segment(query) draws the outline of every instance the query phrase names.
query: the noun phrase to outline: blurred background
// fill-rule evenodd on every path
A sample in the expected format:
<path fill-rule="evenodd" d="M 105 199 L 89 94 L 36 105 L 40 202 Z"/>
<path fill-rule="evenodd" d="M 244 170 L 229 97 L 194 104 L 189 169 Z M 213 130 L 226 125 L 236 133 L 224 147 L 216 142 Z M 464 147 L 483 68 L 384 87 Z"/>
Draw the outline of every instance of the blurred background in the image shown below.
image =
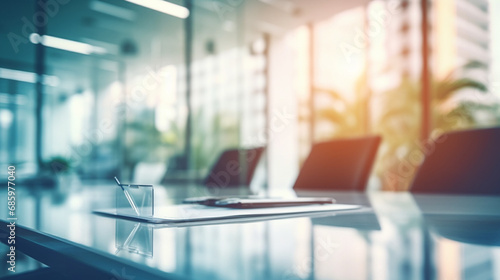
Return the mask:
<path fill-rule="evenodd" d="M 334 139 L 378 134 L 384 137 L 368 188 L 372 190 L 406 190 L 419 163 L 432 147 L 432 139 L 446 131 L 499 125 L 500 119 L 500 18 L 500 2 L 491 0 L 376 1 L 278 0 L 143 0 L 21 0 L 2 3 L 0 20 L 0 169 L 15 164 L 18 180 L 42 182 L 65 179 L 73 182 L 110 180 L 114 176 L 141 183 L 166 183 L 180 179 L 202 178 L 222 152 L 230 148 L 266 147 L 266 153 L 259 164 L 256 189 L 290 189 L 313 143 Z"/>

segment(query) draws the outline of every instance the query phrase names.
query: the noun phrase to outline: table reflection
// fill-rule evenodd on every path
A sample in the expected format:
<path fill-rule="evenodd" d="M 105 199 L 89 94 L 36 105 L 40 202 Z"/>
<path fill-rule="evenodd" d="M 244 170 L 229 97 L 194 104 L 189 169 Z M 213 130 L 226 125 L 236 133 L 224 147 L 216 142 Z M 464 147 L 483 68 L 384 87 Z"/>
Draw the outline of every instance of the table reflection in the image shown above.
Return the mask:
<path fill-rule="evenodd" d="M 117 219 L 115 223 L 115 244 L 116 250 L 115 254 L 118 255 L 124 250 L 128 251 L 130 253 L 134 253 L 148 257 L 153 257 L 153 230 L 152 226 L 147 224 L 141 223 L 135 223 L 127 221 Z"/>

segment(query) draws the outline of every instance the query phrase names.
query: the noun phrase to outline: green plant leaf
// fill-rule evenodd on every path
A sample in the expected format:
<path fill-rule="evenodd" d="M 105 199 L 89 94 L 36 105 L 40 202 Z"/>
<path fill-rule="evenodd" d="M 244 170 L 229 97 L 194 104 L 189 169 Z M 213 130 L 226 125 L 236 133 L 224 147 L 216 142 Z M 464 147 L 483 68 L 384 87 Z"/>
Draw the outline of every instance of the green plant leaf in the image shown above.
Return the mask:
<path fill-rule="evenodd" d="M 441 101 L 445 100 L 449 98 L 459 90 L 467 88 L 476 89 L 482 92 L 486 92 L 488 88 L 484 84 L 478 81 L 467 78 L 463 78 L 452 81 L 437 82 L 434 86 L 433 92 L 435 97 L 437 101 Z"/>

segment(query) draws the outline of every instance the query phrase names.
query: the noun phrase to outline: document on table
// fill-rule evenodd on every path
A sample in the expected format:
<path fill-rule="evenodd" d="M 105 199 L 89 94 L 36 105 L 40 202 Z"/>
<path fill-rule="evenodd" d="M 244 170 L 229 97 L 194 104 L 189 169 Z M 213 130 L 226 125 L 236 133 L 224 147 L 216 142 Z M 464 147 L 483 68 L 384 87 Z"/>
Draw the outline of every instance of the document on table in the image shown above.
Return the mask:
<path fill-rule="evenodd" d="M 147 223 L 180 226 L 227 223 L 234 222 L 254 221 L 284 218 L 325 215 L 331 215 L 339 211 L 354 210 L 362 208 L 358 205 L 337 204 L 321 205 L 313 205 L 282 207 L 247 209 L 237 209 L 190 204 L 183 204 L 155 208 L 155 215 L 151 217 L 137 216 L 131 208 L 124 208 L 101 210 L 94 210 L 95 214 Z"/>

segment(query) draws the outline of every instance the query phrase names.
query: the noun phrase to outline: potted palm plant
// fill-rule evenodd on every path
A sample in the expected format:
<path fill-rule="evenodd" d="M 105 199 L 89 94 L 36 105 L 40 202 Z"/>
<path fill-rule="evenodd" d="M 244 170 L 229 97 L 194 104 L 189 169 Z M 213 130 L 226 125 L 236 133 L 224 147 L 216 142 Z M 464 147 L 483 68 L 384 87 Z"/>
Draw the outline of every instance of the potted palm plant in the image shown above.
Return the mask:
<path fill-rule="evenodd" d="M 375 167 L 376 173 L 381 180 L 383 189 L 396 190 L 407 190 L 419 164 L 408 164 L 410 154 L 414 155 L 421 149 L 419 141 L 421 112 L 420 91 L 421 93 L 420 82 L 407 77 L 402 79 L 398 86 L 383 93 L 383 113 L 376 123 L 375 131 L 383 135 L 384 140 L 379 153 L 379 159 Z M 471 128 L 480 124 L 477 117 L 479 112 L 490 114 L 495 121 L 498 117 L 498 103 L 483 104 L 474 98 L 470 98 L 472 92 L 486 93 L 487 89 L 483 83 L 469 78 L 456 78 L 456 70 L 441 79 L 431 77 L 431 110 L 433 126 L 431 137 L 435 137 L 439 134 L 448 131 Z M 468 98 L 459 100 L 458 93 L 465 89 L 475 90 L 465 94 Z M 479 63 L 473 62 L 464 66 L 461 70 L 476 67 L 482 67 Z M 423 154 L 419 157 L 423 160 Z"/>

